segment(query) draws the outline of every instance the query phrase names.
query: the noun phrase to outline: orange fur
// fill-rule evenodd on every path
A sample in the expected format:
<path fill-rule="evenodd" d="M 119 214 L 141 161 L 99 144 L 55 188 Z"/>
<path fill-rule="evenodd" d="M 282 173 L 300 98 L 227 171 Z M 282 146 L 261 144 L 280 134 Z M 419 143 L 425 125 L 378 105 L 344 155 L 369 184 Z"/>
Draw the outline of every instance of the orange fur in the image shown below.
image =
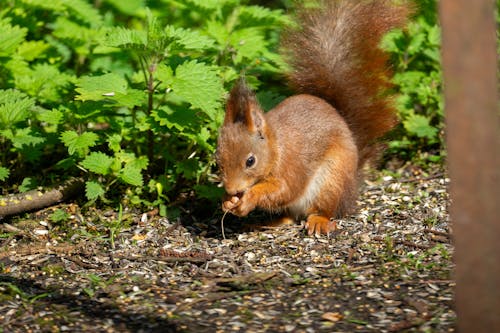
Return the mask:
<path fill-rule="evenodd" d="M 288 98 L 266 114 L 261 110 L 254 95 L 241 79 L 233 88 L 227 103 L 225 118 L 218 141 L 217 158 L 227 195 L 222 208 L 238 216 L 245 216 L 256 208 L 278 213 L 286 217 L 307 217 L 306 227 L 309 233 L 327 233 L 335 229 L 335 224 L 329 220 L 350 213 L 355 203 L 359 170 L 374 149 L 373 142 L 395 124 L 395 113 L 387 93 L 390 72 L 386 64 L 388 56 L 377 47 L 382 35 L 392 28 L 403 25 L 409 9 L 401 5 L 397 6 L 388 0 L 339 0 L 322 2 L 323 8 L 314 10 L 304 10 L 298 15 L 303 30 L 287 32 L 283 40 L 284 53 L 294 69 L 289 74 L 290 83 L 300 94 Z"/>

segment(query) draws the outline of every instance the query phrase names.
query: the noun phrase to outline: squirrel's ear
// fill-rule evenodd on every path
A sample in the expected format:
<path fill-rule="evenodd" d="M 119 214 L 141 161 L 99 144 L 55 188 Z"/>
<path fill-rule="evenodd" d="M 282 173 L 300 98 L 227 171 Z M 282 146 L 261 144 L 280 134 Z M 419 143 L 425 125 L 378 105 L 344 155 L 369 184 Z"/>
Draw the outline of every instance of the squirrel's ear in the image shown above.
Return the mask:
<path fill-rule="evenodd" d="M 265 125 L 265 119 L 255 95 L 248 87 L 244 79 L 240 78 L 231 91 L 226 106 L 226 112 L 224 120 L 224 125 L 241 122 L 252 132 L 261 131 Z"/>

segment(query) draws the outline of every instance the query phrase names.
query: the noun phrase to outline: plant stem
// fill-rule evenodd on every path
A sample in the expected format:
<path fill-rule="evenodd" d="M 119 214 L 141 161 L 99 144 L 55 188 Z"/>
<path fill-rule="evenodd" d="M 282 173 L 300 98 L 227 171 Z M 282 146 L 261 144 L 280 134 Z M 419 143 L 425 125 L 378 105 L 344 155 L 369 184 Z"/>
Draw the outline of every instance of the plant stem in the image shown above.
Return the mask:
<path fill-rule="evenodd" d="M 147 112 L 148 118 L 151 114 L 153 109 L 153 97 L 155 89 L 154 80 L 154 73 L 156 69 L 157 62 L 154 59 L 148 67 L 148 72 L 149 74 L 147 82 L 148 100 Z M 151 128 L 147 131 L 147 154 L 149 162 L 153 161 L 154 153 L 154 134 Z"/>

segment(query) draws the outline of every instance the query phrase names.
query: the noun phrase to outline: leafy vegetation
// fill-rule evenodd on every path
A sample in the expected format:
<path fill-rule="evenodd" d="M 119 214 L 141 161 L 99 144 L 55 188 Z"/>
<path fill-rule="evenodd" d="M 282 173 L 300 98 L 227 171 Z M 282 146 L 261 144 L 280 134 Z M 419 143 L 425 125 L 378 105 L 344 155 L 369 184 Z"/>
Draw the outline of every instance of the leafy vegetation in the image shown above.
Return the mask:
<path fill-rule="evenodd" d="M 416 158 L 423 151 L 433 151 L 429 158 L 433 161 L 439 161 L 444 153 L 444 110 L 442 90 L 442 77 L 440 51 L 440 29 L 437 23 L 436 0 L 417 0 L 418 13 L 405 30 L 396 30 L 388 34 L 383 42 L 383 47 L 392 54 L 395 67 L 394 83 L 399 94 L 396 102 L 398 107 L 401 124 L 389 145 L 392 153 L 396 153 L 406 159 Z"/>
<path fill-rule="evenodd" d="M 125 204 L 159 208 L 162 215 L 168 214 L 167 207 L 183 193 L 202 199 L 218 199 L 222 193 L 212 184 L 215 177 L 214 153 L 218 128 L 223 120 L 223 103 L 226 92 L 241 73 L 245 73 L 253 88 L 258 89 L 261 102 L 267 109 L 283 97 L 283 86 L 279 81 L 284 65 L 276 52 L 279 30 L 290 21 L 283 9 L 270 9 L 240 0 L 163 0 L 151 1 L 137 0 L 124 1 L 108 0 L 93 2 L 85 0 L 5 0 L 0 12 L 0 174 L 3 189 L 26 191 L 41 185 L 53 184 L 73 175 L 85 178 L 85 196 L 89 203 L 119 201 Z M 394 31 L 383 43 L 393 55 L 396 65 L 395 83 L 402 94 L 398 101 L 402 123 L 391 143 L 392 150 L 411 159 L 413 151 L 442 150 L 442 111 L 439 37 L 434 0 L 420 0 L 420 13 L 406 31 Z M 273 2 L 274 7 L 283 8 L 282 2 Z"/>
<path fill-rule="evenodd" d="M 208 183 L 213 174 L 213 157 L 217 130 L 223 118 L 224 94 L 241 72 L 246 72 L 255 88 L 261 84 L 260 79 L 280 71 L 280 58 L 270 50 L 276 44 L 278 28 L 287 22 L 287 17 L 281 11 L 243 4 L 234 0 L 219 1 L 167 0 L 150 3 L 148 9 L 142 0 L 122 2 L 110 0 L 93 5 L 86 0 L 56 1 L 33 1 L 11 0 L 0 13 L 0 25 L 3 33 L 0 37 L 0 142 L 2 153 L 0 180 L 9 184 L 25 184 L 22 190 L 29 190 L 45 180 L 37 175 L 52 177 L 83 175 L 86 181 L 85 194 L 90 202 L 114 198 L 115 190 L 126 194 L 127 203 L 160 206 L 164 215 L 167 203 L 180 193 L 194 189 L 199 197 L 216 198 L 220 192 Z"/>

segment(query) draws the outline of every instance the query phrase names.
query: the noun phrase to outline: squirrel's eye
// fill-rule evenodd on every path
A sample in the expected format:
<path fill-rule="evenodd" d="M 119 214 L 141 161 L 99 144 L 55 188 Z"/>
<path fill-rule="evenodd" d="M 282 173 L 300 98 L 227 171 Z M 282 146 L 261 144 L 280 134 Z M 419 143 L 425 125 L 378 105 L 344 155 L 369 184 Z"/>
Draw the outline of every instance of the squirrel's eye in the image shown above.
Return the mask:
<path fill-rule="evenodd" d="M 252 154 L 246 161 L 246 167 L 248 168 L 252 167 L 255 163 L 255 158 Z"/>

